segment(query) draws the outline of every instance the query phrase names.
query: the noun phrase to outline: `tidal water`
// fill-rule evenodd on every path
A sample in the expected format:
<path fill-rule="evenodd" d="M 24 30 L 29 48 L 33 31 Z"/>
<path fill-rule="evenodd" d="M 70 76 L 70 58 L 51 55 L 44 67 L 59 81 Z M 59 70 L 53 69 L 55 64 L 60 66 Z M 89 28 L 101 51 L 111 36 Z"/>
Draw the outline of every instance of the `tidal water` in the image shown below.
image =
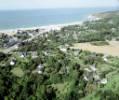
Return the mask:
<path fill-rule="evenodd" d="M 48 9 L 32 10 L 22 10 L 6 11 L 0 11 L 0 30 L 11 29 L 22 28 L 35 27 L 48 25 L 55 24 L 62 24 L 74 22 L 85 20 L 89 14 L 96 13 L 110 11 L 116 10 L 119 8 L 115 7 L 105 7 L 103 8 L 76 8 L 70 9 L 72 8 L 62 9 Z"/>

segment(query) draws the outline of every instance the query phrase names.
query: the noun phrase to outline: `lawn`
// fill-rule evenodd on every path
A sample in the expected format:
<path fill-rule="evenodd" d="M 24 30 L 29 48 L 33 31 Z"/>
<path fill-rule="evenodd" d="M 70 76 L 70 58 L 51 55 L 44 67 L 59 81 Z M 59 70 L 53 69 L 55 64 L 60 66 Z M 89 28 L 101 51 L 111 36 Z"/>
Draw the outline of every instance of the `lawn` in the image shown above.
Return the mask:
<path fill-rule="evenodd" d="M 12 74 L 18 77 L 22 77 L 24 74 L 23 70 L 21 68 L 17 67 L 18 68 L 14 68 L 11 70 Z"/>

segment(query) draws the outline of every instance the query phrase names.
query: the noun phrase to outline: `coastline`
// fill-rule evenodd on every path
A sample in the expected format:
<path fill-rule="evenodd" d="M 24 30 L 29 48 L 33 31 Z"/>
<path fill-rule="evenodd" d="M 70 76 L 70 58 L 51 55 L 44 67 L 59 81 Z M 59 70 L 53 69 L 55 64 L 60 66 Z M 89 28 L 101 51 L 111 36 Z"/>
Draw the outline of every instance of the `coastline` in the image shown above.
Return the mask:
<path fill-rule="evenodd" d="M 59 30 L 64 27 L 72 25 L 81 25 L 85 22 L 83 21 L 94 21 L 102 19 L 94 14 L 97 14 L 95 13 L 91 13 L 93 14 L 89 14 L 86 18 L 85 20 L 78 21 L 66 23 L 58 24 L 53 24 L 41 26 L 31 27 L 23 28 L 9 29 L 2 29 L 4 30 L 0 29 L 0 33 L 2 33 L 12 36 L 16 34 L 18 30 L 25 31 L 29 30 L 33 30 L 40 29 L 42 33 L 43 32 L 48 32 L 52 30 Z"/>
<path fill-rule="evenodd" d="M 3 33 L 10 35 L 12 35 L 17 34 L 15 33 L 19 30 L 25 31 L 26 30 L 30 30 L 41 29 L 42 30 L 43 29 L 48 31 L 51 30 L 58 30 L 66 26 L 73 25 L 79 25 L 83 24 L 84 21 L 93 21 L 102 19 L 102 15 L 101 17 L 100 14 L 104 14 L 103 13 L 117 10 L 118 9 L 115 9 L 111 10 L 107 10 L 106 12 L 106 10 L 98 12 L 91 13 L 85 16 L 87 17 L 83 20 L 71 22 L 66 23 L 56 24 L 42 25 L 30 27 L 26 27 L 16 28 L 11 29 L 13 28 L 9 29 L 0 29 L 0 34 Z"/>
<path fill-rule="evenodd" d="M 17 34 L 15 33 L 19 30 L 25 31 L 28 30 L 32 30 L 39 29 L 47 31 L 55 30 L 59 30 L 64 27 L 66 26 L 73 25 L 82 25 L 84 21 L 79 21 L 75 22 L 68 23 L 60 24 L 54 24 L 43 26 L 32 27 L 24 28 L 8 29 L 6 29 L 0 30 L 0 34 L 1 33 L 7 34 L 13 36 L 11 35 Z"/>

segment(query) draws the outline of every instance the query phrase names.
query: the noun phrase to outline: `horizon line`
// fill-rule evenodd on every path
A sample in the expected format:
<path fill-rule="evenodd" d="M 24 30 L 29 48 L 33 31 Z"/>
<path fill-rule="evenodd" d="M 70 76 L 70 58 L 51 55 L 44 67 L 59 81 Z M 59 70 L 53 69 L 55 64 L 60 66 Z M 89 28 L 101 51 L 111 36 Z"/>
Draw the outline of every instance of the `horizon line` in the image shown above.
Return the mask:
<path fill-rule="evenodd" d="M 16 11 L 29 10 L 39 10 L 52 9 L 75 9 L 88 8 L 111 8 L 109 7 L 115 8 L 119 8 L 119 6 L 100 6 L 96 7 L 63 7 L 59 8 L 61 7 L 57 8 L 53 7 L 55 8 L 51 7 L 53 8 L 49 7 L 51 8 L 27 8 L 23 9 L 19 8 L 15 9 L 0 9 L 0 11 Z"/>

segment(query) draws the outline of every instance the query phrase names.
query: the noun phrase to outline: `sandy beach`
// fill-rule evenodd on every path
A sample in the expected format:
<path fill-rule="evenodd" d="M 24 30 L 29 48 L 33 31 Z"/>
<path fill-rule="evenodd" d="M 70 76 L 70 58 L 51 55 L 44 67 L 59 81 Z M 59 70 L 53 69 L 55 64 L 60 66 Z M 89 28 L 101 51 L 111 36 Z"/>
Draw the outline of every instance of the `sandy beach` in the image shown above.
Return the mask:
<path fill-rule="evenodd" d="M 66 26 L 73 25 L 82 25 L 84 21 L 83 19 L 83 21 L 78 21 L 69 23 L 59 24 L 54 24 L 43 26 L 30 27 L 26 28 L 22 28 L 12 29 L 0 30 L 0 33 L 4 33 L 12 36 L 15 35 L 18 30 L 22 30 L 23 31 L 28 30 L 32 30 L 39 29 L 43 30 L 44 33 L 44 31 L 47 32 L 53 30 L 59 30 L 64 27 Z M 88 16 L 87 17 L 85 20 L 86 21 L 93 21 L 102 19 L 100 18 L 99 18 L 93 14 L 91 14 Z"/>
<path fill-rule="evenodd" d="M 22 28 L 12 29 L 0 30 L 0 33 L 4 33 L 12 36 L 13 35 L 15 35 L 18 30 L 24 30 L 22 31 L 28 30 L 32 30 L 39 29 L 47 31 L 54 30 L 59 30 L 64 27 L 66 26 L 73 25 L 82 25 L 83 21 L 78 21 L 80 22 L 76 21 L 78 22 L 67 23 L 63 24 L 57 24 L 44 26 L 31 27 L 27 28 Z"/>

